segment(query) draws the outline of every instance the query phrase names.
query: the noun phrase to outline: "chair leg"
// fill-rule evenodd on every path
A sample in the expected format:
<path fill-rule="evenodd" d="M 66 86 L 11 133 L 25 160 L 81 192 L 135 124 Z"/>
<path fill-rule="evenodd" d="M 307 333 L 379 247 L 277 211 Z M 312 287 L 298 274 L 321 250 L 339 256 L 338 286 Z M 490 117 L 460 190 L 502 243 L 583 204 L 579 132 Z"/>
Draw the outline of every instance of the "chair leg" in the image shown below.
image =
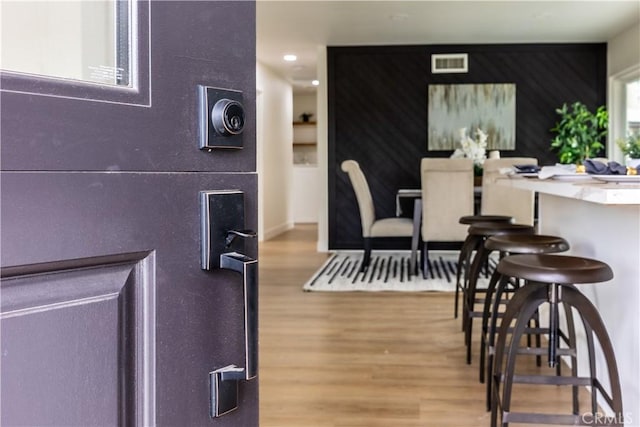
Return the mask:
<path fill-rule="evenodd" d="M 428 242 L 424 240 L 423 244 L 422 257 L 422 264 L 423 278 L 426 279 L 428 278 L 429 269 L 428 248 Z"/>
<path fill-rule="evenodd" d="M 370 238 L 364 238 L 364 254 L 362 263 L 359 272 L 363 272 L 366 270 L 370 263 L 371 252 L 372 248 L 372 239 Z"/>

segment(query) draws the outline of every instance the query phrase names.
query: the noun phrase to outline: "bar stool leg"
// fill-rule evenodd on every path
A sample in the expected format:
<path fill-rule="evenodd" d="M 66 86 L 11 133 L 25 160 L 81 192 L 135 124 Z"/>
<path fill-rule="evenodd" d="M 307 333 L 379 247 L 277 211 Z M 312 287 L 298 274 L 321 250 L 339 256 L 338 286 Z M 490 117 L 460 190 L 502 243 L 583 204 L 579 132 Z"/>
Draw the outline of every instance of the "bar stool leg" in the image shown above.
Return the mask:
<path fill-rule="evenodd" d="M 571 358 L 571 374 L 574 378 L 578 376 L 577 363 L 577 350 L 575 326 L 572 307 L 567 303 L 563 301 L 563 306 L 566 319 L 567 334 L 566 341 L 569 348 L 575 349 L 574 354 L 570 356 Z M 573 415 L 579 415 L 579 389 L 578 385 L 572 385 L 572 391 Z M 561 377 L 561 358 L 558 356 L 558 362 L 556 366 L 556 375 Z M 590 360 L 595 360 L 594 355 L 596 351 L 589 350 L 588 352 Z M 588 349 L 590 346 L 589 341 L 594 342 L 587 332 Z M 573 287 L 573 285 L 565 285 L 562 287 Z M 594 378 L 595 371 L 591 377 Z M 585 330 L 587 330 L 587 326 L 585 326 Z"/>
<path fill-rule="evenodd" d="M 585 296 L 572 286 L 562 286 L 562 291 L 556 294 L 558 301 L 566 307 L 569 324 L 573 322 L 572 308 L 575 308 L 585 327 L 590 365 L 590 379 L 592 390 L 590 411 L 595 414 L 598 408 L 597 399 L 598 391 L 615 414 L 615 418 L 602 425 L 621 426 L 624 420 L 622 409 L 621 388 L 613 348 L 604 324 L 597 310 Z M 500 409 L 501 425 L 508 426 L 509 420 L 504 421 L 504 413 L 509 415 L 518 344 L 526 328 L 527 320 L 535 313 L 539 306 L 547 301 L 548 287 L 527 285 L 515 295 L 503 318 L 495 349 L 494 369 L 492 374 L 493 388 L 493 397 L 491 403 L 491 426 L 496 427 Z M 610 396 L 596 377 L 594 336 L 598 339 L 605 361 L 610 381 Z M 573 415 L 579 415 L 577 396 L 578 386 L 573 384 Z M 508 326 L 515 317 L 516 324 L 510 338 L 509 345 L 505 346 L 508 333 Z M 572 376 L 577 377 L 577 361 L 572 360 Z M 569 330 L 569 341 L 575 348 L 575 333 Z M 521 414 L 520 419 L 525 415 L 530 415 L 532 420 L 537 414 Z M 499 392 L 502 384 L 502 393 Z"/>
<path fill-rule="evenodd" d="M 483 266 L 487 260 L 491 251 L 485 248 L 484 245 L 480 245 L 472 262 L 469 280 L 467 290 L 467 297 L 463 300 L 466 304 L 463 308 L 463 329 L 465 333 L 465 343 L 467 347 L 467 351 L 466 358 L 467 364 L 471 364 L 471 349 L 473 322 L 473 314 L 477 290 L 477 284 L 479 276 Z"/>
<path fill-rule="evenodd" d="M 465 240 L 459 254 L 457 267 L 456 278 L 455 303 L 454 310 L 454 318 L 458 318 L 459 300 L 459 291 L 462 290 L 464 296 L 467 284 L 470 261 L 472 252 L 476 250 L 481 240 L 478 236 L 468 234 Z M 462 275 L 463 283 L 459 282 Z"/>
<path fill-rule="evenodd" d="M 496 268 L 492 275 L 486 291 L 483 313 L 481 330 L 480 363 L 479 379 L 481 383 L 485 383 L 484 366 L 485 368 L 486 353 L 485 349 L 488 344 L 487 336 L 489 329 L 489 315 L 493 314 L 492 307 L 495 307 L 494 304 L 499 304 L 498 293 L 496 290 L 498 283 L 502 280 L 502 276 Z M 494 297 L 495 292 L 495 301 L 493 301 Z"/>
<path fill-rule="evenodd" d="M 602 352 L 605 356 L 606 364 L 609 377 L 611 394 L 609 395 L 594 375 L 596 374 L 595 357 L 590 357 L 590 372 L 592 376 L 592 408 L 593 413 L 597 413 L 597 395 L 594 391 L 599 391 L 609 405 L 616 416 L 617 423 L 611 424 L 616 426 L 623 425 L 624 418 L 623 413 L 621 388 L 617 365 L 614 355 L 615 355 L 612 344 L 601 317 L 594 305 L 578 290 L 569 288 L 565 292 L 563 298 L 567 303 L 576 308 L 577 312 L 581 316 L 583 323 L 586 332 L 591 332 L 591 342 L 588 341 L 589 351 L 594 352 L 593 334 L 597 337 Z"/>
<path fill-rule="evenodd" d="M 506 345 L 506 341 L 512 321 L 516 318 L 519 313 L 520 309 L 530 296 L 532 294 L 536 292 L 541 292 L 544 296 L 542 300 L 546 301 L 546 292 L 547 286 L 543 284 L 531 283 L 516 292 L 505 310 L 500 326 L 494 348 L 493 365 L 491 376 L 488 380 L 492 382 L 491 389 L 492 389 L 491 404 L 491 427 L 497 427 L 497 418 L 498 406 L 501 405 L 500 393 L 501 379 L 503 371 L 502 366 Z"/>
<path fill-rule="evenodd" d="M 512 332 L 506 356 L 506 362 L 504 372 L 504 377 L 501 404 L 501 414 L 510 413 L 510 408 L 517 352 L 522 337 L 528 325 L 528 321 L 534 314 L 538 310 L 539 306 L 547 301 L 546 290 L 540 286 L 532 289 L 528 298 L 521 307 L 516 317 L 516 323 Z M 508 421 L 500 420 L 503 426 L 508 426 Z M 496 356 L 496 364 L 499 360 Z"/>
<path fill-rule="evenodd" d="M 480 350 L 489 353 L 486 364 L 481 363 L 480 368 L 485 370 L 487 379 L 486 386 L 486 405 L 487 411 L 491 411 L 491 406 L 492 390 L 491 392 L 492 380 L 491 382 L 494 360 L 496 338 L 498 331 L 497 319 L 499 313 L 494 308 L 489 312 L 490 316 L 490 322 L 487 328 L 487 332 L 486 345 Z M 541 348 L 541 335 L 545 330 L 541 329 L 539 320 L 538 311 L 536 311 L 531 319 L 533 322 L 533 332 L 535 336 L 535 348 Z M 502 295 L 507 291 L 510 278 L 503 276 L 495 291 L 496 295 L 494 299 L 498 301 L 502 300 Z M 538 353 L 536 356 L 536 366 L 541 367 L 541 357 Z M 518 290 L 521 286 L 516 280 L 516 286 L 512 291 Z M 530 338 L 531 332 L 529 332 L 527 342 L 530 347 Z M 560 375 L 559 364 L 557 375 Z M 484 360 L 482 353 L 481 360 Z"/>

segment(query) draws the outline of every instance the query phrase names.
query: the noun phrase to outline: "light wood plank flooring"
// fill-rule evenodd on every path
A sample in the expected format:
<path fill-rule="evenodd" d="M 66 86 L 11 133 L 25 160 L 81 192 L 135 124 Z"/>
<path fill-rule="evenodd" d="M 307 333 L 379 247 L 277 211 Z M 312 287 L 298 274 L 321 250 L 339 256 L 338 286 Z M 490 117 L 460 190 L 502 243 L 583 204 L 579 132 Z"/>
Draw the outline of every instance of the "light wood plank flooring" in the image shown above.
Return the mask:
<path fill-rule="evenodd" d="M 260 245 L 260 421 L 262 427 L 378 427 L 449 426 L 470 427 L 489 426 L 489 415 L 484 408 L 485 387 L 478 382 L 478 346 L 474 346 L 474 361 L 472 365 L 465 364 L 463 338 L 459 320 L 453 319 L 453 295 L 448 293 L 307 293 L 302 291 L 302 285 L 325 260 L 328 255 L 316 253 L 316 226 L 304 225 Z M 556 387 L 539 387 L 517 391 L 514 404 L 526 406 L 533 404 L 547 406 L 547 412 L 566 405 L 570 395 Z"/>

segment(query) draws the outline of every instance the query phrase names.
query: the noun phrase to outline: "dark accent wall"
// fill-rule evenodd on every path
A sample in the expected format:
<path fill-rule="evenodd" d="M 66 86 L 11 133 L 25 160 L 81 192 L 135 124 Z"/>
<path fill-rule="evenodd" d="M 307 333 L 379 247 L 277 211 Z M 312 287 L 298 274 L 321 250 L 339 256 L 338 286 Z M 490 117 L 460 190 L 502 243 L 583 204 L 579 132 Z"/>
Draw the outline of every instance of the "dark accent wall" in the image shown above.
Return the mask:
<path fill-rule="evenodd" d="M 388 46 L 364 47 L 328 47 L 328 52 L 329 166 L 329 249 L 362 248 L 361 227 L 356 199 L 346 174 L 341 171 L 340 164 L 345 159 L 357 159 L 368 179 L 378 217 L 395 216 L 395 192 L 400 188 L 420 188 L 419 164 L 422 157 L 448 157 L 453 151 L 427 151 L 428 112 L 427 88 L 429 84 L 516 83 L 516 150 L 500 152 L 502 157 L 526 156 L 538 158 L 541 165 L 555 164 L 557 157 L 550 149 L 551 131 L 558 117 L 554 110 L 564 103 L 582 102 L 592 109 L 606 103 L 606 43 L 593 44 L 479 45 Z M 469 53 L 469 72 L 462 74 L 431 74 L 431 56 L 435 53 Z M 408 248 L 406 241 L 389 239 L 376 247 Z"/>

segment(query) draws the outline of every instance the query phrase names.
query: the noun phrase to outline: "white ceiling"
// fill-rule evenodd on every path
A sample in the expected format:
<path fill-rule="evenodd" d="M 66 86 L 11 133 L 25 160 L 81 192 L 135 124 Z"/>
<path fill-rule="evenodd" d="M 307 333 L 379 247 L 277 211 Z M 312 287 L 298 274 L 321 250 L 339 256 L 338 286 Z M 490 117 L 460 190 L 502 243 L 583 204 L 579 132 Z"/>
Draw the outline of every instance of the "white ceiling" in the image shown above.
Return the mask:
<path fill-rule="evenodd" d="M 553 1 L 541 0 L 451 1 L 311 1 L 307 0 L 287 1 L 257 0 L 257 59 L 293 83 L 295 92 L 313 91 L 309 82 L 316 77 L 316 56 L 318 46 L 441 44 L 541 43 L 605 42 L 640 20 L 640 0 L 593 0 Z M 294 64 L 282 60 L 285 53 L 297 54 L 298 59 Z"/>

